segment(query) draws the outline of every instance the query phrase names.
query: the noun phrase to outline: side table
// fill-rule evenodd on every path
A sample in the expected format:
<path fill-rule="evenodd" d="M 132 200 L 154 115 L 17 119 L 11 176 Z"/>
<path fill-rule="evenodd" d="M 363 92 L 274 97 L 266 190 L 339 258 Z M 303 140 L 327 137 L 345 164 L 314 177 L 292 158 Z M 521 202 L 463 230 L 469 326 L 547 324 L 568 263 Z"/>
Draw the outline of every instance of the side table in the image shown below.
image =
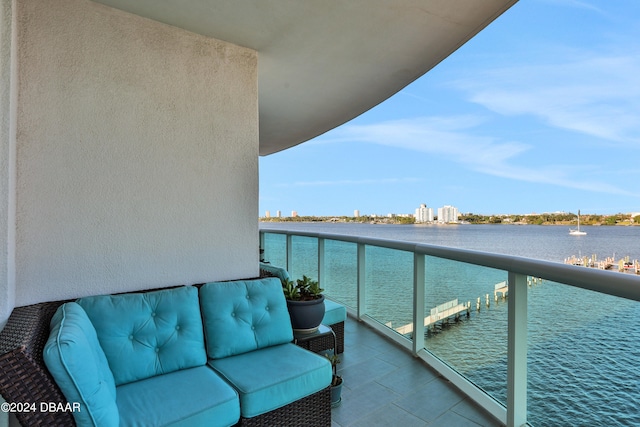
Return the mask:
<path fill-rule="evenodd" d="M 298 345 L 311 351 L 318 352 L 329 348 L 333 348 L 334 354 L 336 354 L 337 348 L 337 338 L 335 333 L 331 327 L 323 324 L 321 324 L 316 331 L 309 333 L 296 332 L 294 329 L 294 344 Z M 329 344 L 327 347 L 326 340 L 332 340 L 333 347 Z"/>

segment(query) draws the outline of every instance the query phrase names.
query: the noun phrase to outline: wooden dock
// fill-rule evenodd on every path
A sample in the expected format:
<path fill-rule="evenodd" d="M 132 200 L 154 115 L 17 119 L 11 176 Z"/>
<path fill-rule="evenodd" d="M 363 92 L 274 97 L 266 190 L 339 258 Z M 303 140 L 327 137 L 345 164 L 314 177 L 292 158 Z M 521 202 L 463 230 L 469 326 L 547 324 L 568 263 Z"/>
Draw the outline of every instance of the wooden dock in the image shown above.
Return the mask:
<path fill-rule="evenodd" d="M 498 293 L 500 293 L 503 299 L 505 299 L 508 293 L 508 281 L 504 281 L 494 285 L 494 298 L 497 302 L 498 298 Z"/>
<path fill-rule="evenodd" d="M 508 294 L 509 287 L 507 281 L 503 281 L 494 285 L 494 299 L 497 303 L 499 300 L 498 294 L 500 294 L 503 300 L 507 298 Z M 537 277 L 529 276 L 527 278 L 527 285 L 530 287 L 534 285 L 542 284 L 542 279 Z M 480 310 L 480 298 L 478 298 L 477 309 Z M 487 307 L 489 304 L 487 296 Z"/>
<path fill-rule="evenodd" d="M 564 263 L 573 265 L 606 270 L 616 270 L 619 272 L 623 272 L 635 274 L 640 274 L 640 262 L 636 260 L 631 261 L 628 256 L 616 261 L 614 257 L 608 257 L 603 260 L 598 260 L 595 254 L 590 257 L 582 256 L 575 257 L 575 255 L 568 258 L 565 258 Z"/>
<path fill-rule="evenodd" d="M 636 274 L 640 274 L 640 263 L 638 260 L 630 261 L 628 256 L 618 262 L 618 271 L 632 273 Z"/>
<path fill-rule="evenodd" d="M 471 312 L 471 302 L 463 303 L 459 303 L 458 298 L 443 304 L 438 305 L 430 310 L 430 315 L 424 318 L 424 327 L 428 330 L 432 330 L 439 322 L 443 324 L 451 318 L 459 319 L 460 315 L 464 313 L 469 317 Z M 494 297 L 496 302 L 498 302 L 498 294 L 501 294 L 502 299 L 506 299 L 508 295 L 508 281 L 503 281 L 494 285 Z M 392 322 L 388 322 L 384 325 L 403 335 L 409 335 L 413 334 L 414 329 L 413 322 L 399 327 L 394 327 Z M 529 287 L 542 283 L 542 279 L 530 276 L 526 278 Z M 490 293 L 486 293 L 485 298 L 486 306 L 490 308 Z M 479 313 L 481 309 L 481 297 L 478 297 L 476 305 L 476 309 Z"/>
<path fill-rule="evenodd" d="M 453 317 L 458 318 L 463 312 L 469 315 L 470 311 L 470 304 L 459 303 L 457 298 L 456 299 L 440 305 L 430 310 L 430 315 L 424 318 L 424 326 L 427 328 L 434 326 L 439 322 L 443 322 Z M 413 333 L 413 324 L 412 323 L 399 327 L 393 329 L 402 335 L 411 334 Z M 389 322 L 386 326 L 393 327 Z"/>

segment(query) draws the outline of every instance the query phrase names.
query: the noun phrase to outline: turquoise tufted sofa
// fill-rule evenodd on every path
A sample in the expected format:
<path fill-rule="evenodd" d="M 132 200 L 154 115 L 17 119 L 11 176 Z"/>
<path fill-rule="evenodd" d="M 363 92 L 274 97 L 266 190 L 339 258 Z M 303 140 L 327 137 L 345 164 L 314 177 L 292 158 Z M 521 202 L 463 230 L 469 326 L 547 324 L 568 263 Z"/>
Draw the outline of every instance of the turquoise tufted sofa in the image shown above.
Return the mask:
<path fill-rule="evenodd" d="M 207 283 L 199 287 L 189 286 L 151 292 L 87 297 L 60 305 L 51 320 L 51 330 L 43 350 L 44 362 L 69 403 L 79 403 L 80 410 L 72 413 L 78 426 L 195 426 L 264 425 L 330 425 L 329 385 L 331 380 L 331 366 L 327 359 L 292 344 L 293 334 L 280 282 L 275 277 L 255 280 Z"/>

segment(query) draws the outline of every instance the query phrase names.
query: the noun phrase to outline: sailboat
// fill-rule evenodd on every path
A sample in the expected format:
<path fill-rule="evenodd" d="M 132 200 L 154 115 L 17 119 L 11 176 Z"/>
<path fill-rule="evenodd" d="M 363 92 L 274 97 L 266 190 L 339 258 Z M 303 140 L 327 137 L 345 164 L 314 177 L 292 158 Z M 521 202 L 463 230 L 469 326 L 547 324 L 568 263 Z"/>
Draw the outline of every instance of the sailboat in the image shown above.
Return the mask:
<path fill-rule="evenodd" d="M 572 235 L 586 235 L 587 233 L 583 231 L 580 230 L 580 210 L 578 210 L 578 222 L 577 229 L 570 229 L 569 234 Z"/>

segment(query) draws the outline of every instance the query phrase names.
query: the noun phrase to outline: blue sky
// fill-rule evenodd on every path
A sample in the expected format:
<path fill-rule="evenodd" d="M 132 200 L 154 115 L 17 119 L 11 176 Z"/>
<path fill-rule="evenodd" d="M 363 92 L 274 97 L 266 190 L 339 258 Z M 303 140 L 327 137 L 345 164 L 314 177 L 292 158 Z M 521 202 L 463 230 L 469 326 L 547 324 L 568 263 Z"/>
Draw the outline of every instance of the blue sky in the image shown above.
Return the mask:
<path fill-rule="evenodd" d="M 550 212 L 560 211 L 605 214 L 623 212 L 640 212 L 640 0 L 522 0 L 431 71 L 383 103 L 342 126 L 288 150 L 260 158 L 260 217 L 268 210 L 289 216 L 294 209 L 301 215 L 353 215 L 355 208 L 364 214 L 412 213 L 422 202 L 435 209 L 450 204 L 462 211 L 483 214 Z"/>

